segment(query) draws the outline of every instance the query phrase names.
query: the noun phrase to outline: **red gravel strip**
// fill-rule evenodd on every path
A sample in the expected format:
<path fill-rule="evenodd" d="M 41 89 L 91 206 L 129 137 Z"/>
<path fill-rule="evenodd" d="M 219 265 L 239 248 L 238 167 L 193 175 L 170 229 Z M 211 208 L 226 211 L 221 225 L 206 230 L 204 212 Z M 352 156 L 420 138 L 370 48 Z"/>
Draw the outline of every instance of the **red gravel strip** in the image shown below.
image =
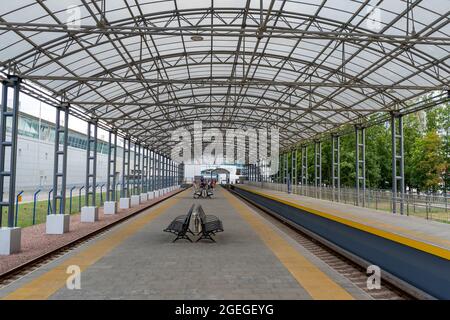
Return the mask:
<path fill-rule="evenodd" d="M 21 229 L 21 252 L 7 256 L 0 256 L 0 275 L 27 262 L 54 250 L 60 247 L 111 224 L 116 221 L 133 214 L 142 209 L 154 203 L 158 200 L 166 198 L 177 192 L 177 190 L 155 199 L 150 200 L 138 206 L 128 209 L 119 209 L 117 214 L 113 215 L 103 215 L 103 208 L 99 208 L 99 221 L 92 223 L 80 223 L 80 214 L 72 214 L 70 217 L 70 232 L 60 235 L 47 235 L 45 232 L 45 223 L 39 224 Z"/>

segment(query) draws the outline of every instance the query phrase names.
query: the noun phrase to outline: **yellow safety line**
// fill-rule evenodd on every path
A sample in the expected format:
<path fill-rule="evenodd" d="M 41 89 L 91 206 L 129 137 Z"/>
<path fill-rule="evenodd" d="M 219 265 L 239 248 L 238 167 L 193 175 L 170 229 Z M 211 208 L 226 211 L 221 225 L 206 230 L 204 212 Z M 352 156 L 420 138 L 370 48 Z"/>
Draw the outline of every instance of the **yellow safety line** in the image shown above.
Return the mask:
<path fill-rule="evenodd" d="M 40 300 L 47 299 L 66 284 L 69 274 L 66 273 L 68 267 L 74 265 L 80 267 L 81 271 L 85 270 L 111 251 L 129 237 L 137 232 L 163 213 L 170 207 L 177 203 L 182 198 L 178 197 L 185 192 L 183 192 L 178 195 L 165 201 L 158 207 L 128 222 L 112 233 L 104 238 L 94 243 L 74 256 L 64 261 L 53 269 L 38 277 L 2 298 L 2 300 Z"/>
<path fill-rule="evenodd" d="M 446 249 L 430 244 L 426 243 L 390 232 L 369 226 L 347 219 L 329 214 L 318 210 L 303 206 L 294 202 L 284 199 L 262 192 L 254 190 L 250 188 L 240 186 L 238 187 L 253 193 L 288 205 L 308 212 L 343 224 L 369 233 L 376 235 L 401 244 L 426 252 L 450 261 L 450 251 Z"/>
<path fill-rule="evenodd" d="M 225 197 L 231 204 L 245 221 L 254 229 L 265 244 L 277 257 L 297 281 L 308 293 L 313 299 L 328 300 L 353 300 L 354 298 L 344 289 L 305 257 L 282 237 L 277 233 L 259 217 L 240 201 L 226 192 Z"/>

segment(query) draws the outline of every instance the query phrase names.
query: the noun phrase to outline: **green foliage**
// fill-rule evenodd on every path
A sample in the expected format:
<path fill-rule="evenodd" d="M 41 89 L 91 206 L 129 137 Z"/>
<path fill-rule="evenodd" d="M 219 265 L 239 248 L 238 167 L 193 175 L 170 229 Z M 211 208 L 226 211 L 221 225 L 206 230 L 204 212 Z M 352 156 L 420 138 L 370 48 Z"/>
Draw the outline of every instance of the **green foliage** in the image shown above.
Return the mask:
<path fill-rule="evenodd" d="M 446 103 L 424 111 L 407 115 L 403 117 L 405 165 L 405 183 L 407 187 L 416 188 L 422 191 L 434 191 L 448 189 L 450 185 L 449 167 L 450 163 L 450 140 L 449 136 L 450 118 L 450 104 Z M 384 189 L 391 188 L 392 182 L 391 126 L 388 122 L 372 126 L 366 129 L 366 179 L 367 187 Z M 348 134 L 340 137 L 340 145 L 341 185 L 351 187 L 355 186 L 355 134 Z M 331 138 L 322 142 L 322 182 L 331 186 L 331 169 L 332 163 L 331 142 Z M 308 183 L 314 185 L 314 144 L 309 144 L 308 149 Z M 301 175 L 301 151 L 298 149 L 297 163 L 298 175 Z"/>

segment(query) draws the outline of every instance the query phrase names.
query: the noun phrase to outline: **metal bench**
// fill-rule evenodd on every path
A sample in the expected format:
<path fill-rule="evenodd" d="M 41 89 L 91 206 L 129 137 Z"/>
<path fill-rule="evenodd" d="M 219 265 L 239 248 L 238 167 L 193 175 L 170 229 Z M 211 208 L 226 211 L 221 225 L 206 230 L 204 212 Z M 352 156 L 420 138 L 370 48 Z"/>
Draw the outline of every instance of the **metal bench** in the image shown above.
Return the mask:
<path fill-rule="evenodd" d="M 195 205 L 193 204 L 187 214 L 187 215 L 178 216 L 171 222 L 167 228 L 162 231 L 167 232 L 168 232 L 176 234 L 178 236 L 171 242 L 174 242 L 180 239 L 185 239 L 189 241 L 189 242 L 193 242 L 192 241 L 187 235 L 188 232 L 192 234 L 193 234 L 189 227 L 190 221 L 192 214 Z"/>
<path fill-rule="evenodd" d="M 219 232 L 223 232 L 224 231 L 222 221 L 215 216 L 213 215 L 206 215 L 201 205 L 197 206 L 197 211 L 200 219 L 201 227 L 201 233 L 200 231 L 201 236 L 198 238 L 196 242 L 197 242 L 203 239 L 207 239 L 212 241 L 215 242 L 215 240 L 210 236 L 214 235 Z"/>
<path fill-rule="evenodd" d="M 214 195 L 212 187 L 211 187 L 208 185 L 206 189 L 206 196 L 207 198 L 211 198 L 212 195 Z"/>

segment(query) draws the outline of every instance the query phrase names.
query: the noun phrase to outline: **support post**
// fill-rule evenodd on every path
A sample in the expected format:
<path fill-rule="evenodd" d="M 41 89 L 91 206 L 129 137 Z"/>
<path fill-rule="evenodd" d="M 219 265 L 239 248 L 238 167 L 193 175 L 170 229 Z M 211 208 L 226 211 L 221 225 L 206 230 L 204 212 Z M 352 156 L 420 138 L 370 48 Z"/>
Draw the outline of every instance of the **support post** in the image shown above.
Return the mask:
<path fill-rule="evenodd" d="M 338 135 L 332 135 L 332 185 L 333 201 L 337 201 L 340 202 L 340 136 Z"/>
<path fill-rule="evenodd" d="M 355 126 L 356 146 L 355 144 L 356 150 L 355 168 L 356 174 L 356 205 L 358 206 L 362 204 L 363 208 L 365 205 L 366 177 L 365 168 L 365 128 L 357 125 Z"/>
<path fill-rule="evenodd" d="M 9 76 L 7 80 L 2 81 L 3 88 L 0 129 L 0 221 L 0 255 L 9 255 L 20 251 L 21 245 L 21 229 L 15 225 L 15 195 L 17 148 L 18 124 L 19 99 L 21 79 L 15 76 Z M 2 215 L 4 206 L 7 208 L 7 228 L 3 228 Z M 8 119 L 11 119 L 11 131 L 10 140 L 7 139 L 7 130 Z M 13 97 L 11 106 L 8 105 L 8 90 L 13 89 Z M 4 196 L 5 188 L 8 193 L 8 200 L 4 201 Z M 9 162 L 9 171 L 6 171 L 5 164 Z M 6 151 L 9 147 L 9 152 Z"/>
<path fill-rule="evenodd" d="M 65 215 L 66 193 L 67 161 L 68 130 L 69 108 L 68 104 L 61 104 L 56 109 L 55 132 L 54 158 L 53 177 L 52 209 L 53 214 L 47 216 L 46 223 L 46 234 L 62 234 L 69 231 L 70 218 L 69 215 Z"/>
<path fill-rule="evenodd" d="M 397 113 L 392 113 L 391 118 L 391 128 L 392 150 L 392 211 L 394 214 L 397 213 L 397 204 L 400 203 L 400 214 L 404 215 L 405 190 L 404 167 L 404 148 L 403 125 L 402 115 Z"/>
<path fill-rule="evenodd" d="M 307 155 L 307 147 L 308 146 L 305 145 L 301 146 L 301 183 L 303 191 L 302 194 L 305 195 L 306 195 L 307 190 L 306 190 L 308 182 L 308 174 Z"/>
<path fill-rule="evenodd" d="M 293 149 L 291 152 L 291 180 L 293 188 L 294 188 L 295 185 L 295 191 L 296 191 L 298 183 L 297 164 L 297 149 Z"/>
<path fill-rule="evenodd" d="M 87 148 L 86 167 L 85 200 L 85 205 L 82 209 L 81 214 L 81 222 L 94 222 L 98 220 L 98 209 L 96 205 L 96 191 L 97 153 L 97 124 L 96 120 L 92 120 L 88 122 L 87 131 Z"/>
<path fill-rule="evenodd" d="M 106 199 L 106 201 L 104 204 L 104 214 L 114 214 L 117 212 L 116 193 L 116 174 L 117 152 L 117 134 L 110 131 L 109 134 L 108 144 L 109 146 L 108 150 L 107 171 Z"/>
<path fill-rule="evenodd" d="M 322 155 L 321 150 L 322 152 L 322 146 L 321 141 L 315 141 L 314 144 L 314 149 L 315 153 L 314 160 L 314 167 L 315 181 L 314 181 L 316 197 L 321 197 L 322 179 Z M 319 189 L 321 191 L 318 193 Z"/>

